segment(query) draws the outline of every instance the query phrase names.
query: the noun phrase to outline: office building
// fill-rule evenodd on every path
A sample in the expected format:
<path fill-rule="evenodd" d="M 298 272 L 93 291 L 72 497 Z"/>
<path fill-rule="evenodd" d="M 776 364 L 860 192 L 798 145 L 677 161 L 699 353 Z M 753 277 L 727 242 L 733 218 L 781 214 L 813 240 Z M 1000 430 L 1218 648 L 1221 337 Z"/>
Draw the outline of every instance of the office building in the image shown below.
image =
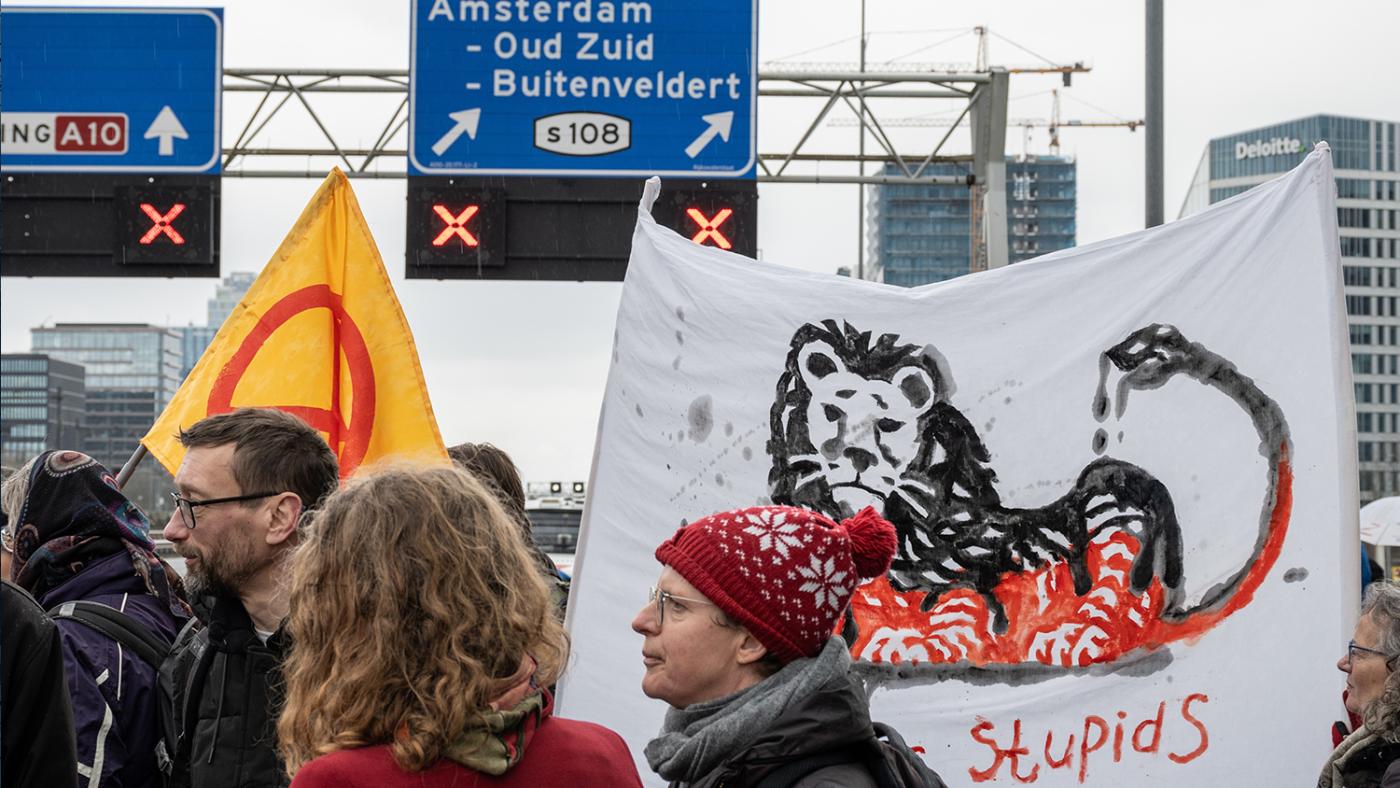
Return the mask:
<path fill-rule="evenodd" d="M 180 385 L 181 337 L 177 331 L 164 327 L 144 324 L 102 323 L 60 323 L 31 329 L 31 350 L 58 359 L 82 365 L 86 372 L 86 431 L 82 449 L 115 472 L 135 453 L 141 439 L 171 399 Z M 124 489 L 133 500 L 155 518 L 170 509 L 164 495 L 170 488 L 170 480 L 156 461 L 142 462 L 141 471 Z"/>
<path fill-rule="evenodd" d="M 970 272 L 972 263 L 973 228 L 972 191 L 965 185 L 879 185 L 870 188 L 867 228 L 869 270 L 866 278 L 911 287 L 948 279 Z M 1027 155 L 1007 158 L 1006 179 L 1009 262 L 1013 263 L 1076 245 L 1076 163 L 1071 157 Z M 969 176 L 970 164 L 944 163 L 932 165 L 926 172 L 933 175 Z M 895 169 L 887 169 L 886 174 L 899 174 Z"/>
<path fill-rule="evenodd" d="M 1338 221 L 1356 406 L 1359 478 L 1361 502 L 1400 494 L 1400 273 L 1400 222 L 1400 122 L 1318 115 L 1219 137 L 1208 141 L 1181 209 L 1183 217 L 1275 178 L 1297 165 L 1319 141 L 1327 140 L 1332 153 L 1338 200 Z"/>
<path fill-rule="evenodd" d="M 85 439 L 84 419 L 86 411 L 85 373 L 83 366 L 38 354 L 2 354 L 0 358 L 0 458 L 6 468 L 17 468 L 29 459 L 48 449 L 83 447 Z"/>
<path fill-rule="evenodd" d="M 250 272 L 232 272 L 225 276 L 216 288 L 216 293 L 207 303 L 207 314 L 206 325 L 215 329 L 219 328 L 240 302 L 255 281 L 257 274 Z"/>
<path fill-rule="evenodd" d="M 215 295 L 207 302 L 207 316 L 205 325 L 200 326 L 192 325 L 177 329 L 181 336 L 181 380 L 188 376 L 227 318 L 238 304 L 256 279 L 256 274 L 249 272 L 231 272 L 217 286 Z"/>

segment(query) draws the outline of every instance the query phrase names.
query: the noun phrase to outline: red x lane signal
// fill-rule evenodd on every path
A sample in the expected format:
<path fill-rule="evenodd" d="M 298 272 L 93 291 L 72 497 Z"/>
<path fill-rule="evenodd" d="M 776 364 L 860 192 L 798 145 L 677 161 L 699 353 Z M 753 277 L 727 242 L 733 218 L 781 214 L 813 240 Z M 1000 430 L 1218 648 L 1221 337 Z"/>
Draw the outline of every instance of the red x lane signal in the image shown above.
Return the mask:
<path fill-rule="evenodd" d="M 477 247 L 479 243 L 477 238 L 466 229 L 466 224 L 479 210 L 479 205 L 470 205 L 463 209 L 461 213 L 454 216 L 443 204 L 433 204 L 432 211 L 441 219 L 445 226 L 432 242 L 434 247 L 443 247 L 453 236 L 460 237 L 467 247 Z"/>
<path fill-rule="evenodd" d="M 713 218 L 708 218 L 698 209 L 693 207 L 686 210 L 686 214 L 700 229 L 692 238 L 693 242 L 703 245 L 708 241 L 712 240 L 715 245 L 722 249 L 728 250 L 732 248 L 732 244 L 724 234 L 719 231 L 719 227 L 729 219 L 733 212 L 730 208 L 724 208 L 718 211 Z"/>
<path fill-rule="evenodd" d="M 176 245 L 183 245 L 185 241 L 184 237 L 173 228 L 172 223 L 185 209 L 186 205 L 182 203 L 174 203 L 166 214 L 161 214 L 151 203 L 140 203 L 140 210 L 151 220 L 152 225 L 138 241 L 143 245 L 150 245 L 159 237 L 163 235 Z"/>

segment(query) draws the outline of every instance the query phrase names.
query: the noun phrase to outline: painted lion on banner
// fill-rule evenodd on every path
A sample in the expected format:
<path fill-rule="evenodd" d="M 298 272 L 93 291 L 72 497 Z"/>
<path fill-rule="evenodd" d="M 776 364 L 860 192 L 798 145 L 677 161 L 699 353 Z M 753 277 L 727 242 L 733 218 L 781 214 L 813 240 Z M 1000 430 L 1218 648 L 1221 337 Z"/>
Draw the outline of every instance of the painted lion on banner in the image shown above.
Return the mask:
<path fill-rule="evenodd" d="M 1245 602 L 1262 576 L 1256 559 L 1189 608 L 1182 603 L 1183 544 L 1169 490 L 1147 470 L 1106 456 L 1089 463 L 1062 497 L 1041 508 L 1012 508 L 1002 503 L 990 452 L 968 419 L 950 402 L 955 389 L 947 361 L 932 347 L 899 342 L 897 334 L 874 334 L 831 320 L 802 326 L 793 336 L 770 419 L 770 492 L 773 500 L 843 517 L 873 504 L 896 526 L 899 548 L 887 577 L 866 586 L 854 602 L 844 630 L 856 656 L 875 662 L 933 662 L 1091 664 L 1199 631 Z M 1115 393 L 1121 409 L 1130 390 L 1155 388 L 1180 373 L 1225 391 L 1252 416 L 1271 466 L 1270 493 L 1255 554 L 1263 560 L 1273 538 L 1280 547 L 1288 503 L 1279 509 L 1279 480 L 1287 475 L 1288 429 L 1277 406 L 1229 363 L 1167 326 L 1153 325 L 1138 331 L 1103 354 L 1094 415 L 1102 422 L 1109 412 L 1109 372 L 1120 375 Z M 1102 429 L 1094 445 L 1102 453 Z"/>

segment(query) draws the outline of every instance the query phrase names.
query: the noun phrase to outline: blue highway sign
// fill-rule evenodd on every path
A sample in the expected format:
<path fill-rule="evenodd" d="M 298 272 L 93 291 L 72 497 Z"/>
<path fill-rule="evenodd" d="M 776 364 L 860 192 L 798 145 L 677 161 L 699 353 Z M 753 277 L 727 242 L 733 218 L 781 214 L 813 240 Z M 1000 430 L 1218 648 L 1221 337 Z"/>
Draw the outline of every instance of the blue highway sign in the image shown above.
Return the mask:
<path fill-rule="evenodd" d="M 10 172 L 176 172 L 217 174 L 220 170 L 220 129 L 223 21 L 221 9 L 159 8 L 61 8 L 7 7 L 0 11 L 0 39 L 4 47 L 0 65 L 3 102 L 0 106 L 0 168 Z"/>
<path fill-rule="evenodd" d="M 659 176 L 752 178 L 755 170 L 757 0 L 413 0 L 408 159 L 411 174 Z"/>

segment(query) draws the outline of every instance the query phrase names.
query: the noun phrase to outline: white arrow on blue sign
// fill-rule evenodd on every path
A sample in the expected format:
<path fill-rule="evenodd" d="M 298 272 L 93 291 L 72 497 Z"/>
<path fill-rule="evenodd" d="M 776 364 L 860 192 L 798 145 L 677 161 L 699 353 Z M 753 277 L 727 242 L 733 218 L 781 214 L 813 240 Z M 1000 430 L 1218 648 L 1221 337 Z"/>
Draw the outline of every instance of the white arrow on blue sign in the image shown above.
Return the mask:
<path fill-rule="evenodd" d="M 0 113 L 0 168 L 9 172 L 219 172 L 223 21 L 221 9 L 7 7 L 0 11 L 0 39 L 4 46 L 0 70 L 4 101 Z"/>
<path fill-rule="evenodd" d="M 709 0 L 703 3 L 665 0 L 413 0 L 408 164 L 411 174 L 665 176 L 750 179 L 755 175 L 757 0 Z"/>

